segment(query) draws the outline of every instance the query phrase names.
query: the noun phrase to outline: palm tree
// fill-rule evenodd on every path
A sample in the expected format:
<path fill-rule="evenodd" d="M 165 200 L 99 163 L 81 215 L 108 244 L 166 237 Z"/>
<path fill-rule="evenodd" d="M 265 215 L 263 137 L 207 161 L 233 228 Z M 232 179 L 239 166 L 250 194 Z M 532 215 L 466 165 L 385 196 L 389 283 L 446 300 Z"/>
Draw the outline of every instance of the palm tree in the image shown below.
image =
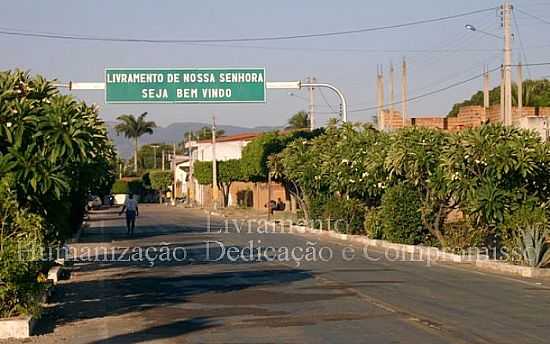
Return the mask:
<path fill-rule="evenodd" d="M 301 129 L 310 128 L 310 122 L 308 113 L 304 111 L 300 111 L 295 114 L 288 120 L 288 124 L 290 124 L 286 127 L 289 129 Z"/>
<path fill-rule="evenodd" d="M 145 117 L 147 116 L 147 112 L 143 112 L 138 118 L 132 115 L 122 115 L 116 118 L 120 121 L 115 127 L 117 134 L 123 134 L 127 138 L 135 140 L 134 163 L 134 172 L 137 172 L 138 156 L 138 151 L 139 139 L 142 135 L 147 134 L 153 134 L 153 128 L 156 128 L 156 123 L 152 121 L 145 121 Z"/>

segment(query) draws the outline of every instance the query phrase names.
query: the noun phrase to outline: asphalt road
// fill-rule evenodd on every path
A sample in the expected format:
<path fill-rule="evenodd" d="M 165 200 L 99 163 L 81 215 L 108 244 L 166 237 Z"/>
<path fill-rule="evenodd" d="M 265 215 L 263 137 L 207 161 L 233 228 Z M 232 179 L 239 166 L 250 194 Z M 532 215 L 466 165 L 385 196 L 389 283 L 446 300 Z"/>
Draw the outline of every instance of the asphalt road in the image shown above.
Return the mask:
<path fill-rule="evenodd" d="M 415 261 L 402 261 L 387 253 L 370 249 L 366 252 L 360 247 L 318 237 L 276 232 L 264 233 L 264 226 L 229 221 L 227 227 L 222 219 L 210 219 L 200 210 L 176 209 L 155 205 L 142 207 L 135 235 L 128 238 L 123 222 L 114 209 L 94 213 L 77 249 L 81 261 L 75 265 L 71 279 L 58 285 L 32 342 L 47 343 L 278 343 L 550 343 L 550 281 L 532 281 L 486 273 L 456 265 L 445 265 Z"/>

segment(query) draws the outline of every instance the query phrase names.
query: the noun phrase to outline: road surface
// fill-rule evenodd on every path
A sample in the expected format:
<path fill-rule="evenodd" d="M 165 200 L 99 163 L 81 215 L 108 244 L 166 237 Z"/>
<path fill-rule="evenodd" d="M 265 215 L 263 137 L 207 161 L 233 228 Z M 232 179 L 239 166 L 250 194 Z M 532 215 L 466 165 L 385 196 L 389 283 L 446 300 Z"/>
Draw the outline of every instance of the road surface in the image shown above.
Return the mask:
<path fill-rule="evenodd" d="M 90 255 L 96 258 L 76 264 L 71 278 L 58 286 L 38 328 L 39 335 L 30 342 L 48 343 L 318 343 L 550 343 L 550 281 L 525 280 L 475 271 L 458 265 L 427 264 L 423 262 L 397 261 L 383 252 L 370 250 L 365 253 L 361 248 L 328 239 L 287 233 L 266 233 L 258 227 L 237 222 L 225 226 L 223 219 L 208 219 L 203 211 L 152 205 L 142 205 L 134 237 L 127 237 L 123 219 L 114 209 L 95 212 L 77 247 L 83 258 Z M 250 255 L 250 241 L 254 247 Z"/>

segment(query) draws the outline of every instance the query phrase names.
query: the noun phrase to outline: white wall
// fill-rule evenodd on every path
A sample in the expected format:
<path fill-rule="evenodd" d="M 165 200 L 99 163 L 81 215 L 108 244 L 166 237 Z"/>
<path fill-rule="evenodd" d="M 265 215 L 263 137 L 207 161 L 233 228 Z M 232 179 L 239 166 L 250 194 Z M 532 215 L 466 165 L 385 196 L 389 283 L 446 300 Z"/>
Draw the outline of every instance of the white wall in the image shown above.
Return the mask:
<path fill-rule="evenodd" d="M 219 161 L 224 160 L 237 159 L 241 159 L 241 153 L 242 149 L 249 141 L 231 141 L 229 142 L 222 142 L 216 143 L 216 159 Z M 212 143 L 199 143 L 197 148 L 194 152 L 193 159 L 200 161 L 212 161 Z"/>

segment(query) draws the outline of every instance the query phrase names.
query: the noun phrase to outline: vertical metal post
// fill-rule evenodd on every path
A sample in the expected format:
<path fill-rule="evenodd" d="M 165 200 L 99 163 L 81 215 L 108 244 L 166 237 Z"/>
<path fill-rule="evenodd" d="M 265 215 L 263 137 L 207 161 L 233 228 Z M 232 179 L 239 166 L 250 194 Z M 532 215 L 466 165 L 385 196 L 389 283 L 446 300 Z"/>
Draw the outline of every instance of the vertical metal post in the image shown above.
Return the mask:
<path fill-rule="evenodd" d="M 217 176 L 217 171 L 216 148 L 216 132 L 215 115 L 213 115 L 212 120 L 212 198 L 213 208 L 216 209 L 218 208 L 218 197 Z"/>
<path fill-rule="evenodd" d="M 165 169 L 165 151 L 163 148 L 162 153 L 162 163 L 161 161 L 162 171 L 166 170 Z"/>
<path fill-rule="evenodd" d="M 188 179 L 188 202 L 187 200 L 188 205 L 192 205 L 193 204 L 192 199 L 194 196 L 194 191 L 193 170 L 193 153 L 191 148 L 191 144 L 192 138 L 191 133 L 189 133 L 188 138 L 188 146 L 189 144 L 188 153 L 189 174 Z"/>
<path fill-rule="evenodd" d="M 271 184 L 272 180 L 271 176 L 271 172 L 268 168 L 268 180 L 267 184 L 268 188 L 268 194 L 267 207 L 268 213 L 267 217 L 268 221 L 271 220 L 272 214 L 271 200 L 272 196 Z"/>
<path fill-rule="evenodd" d="M 308 88 L 309 92 L 309 111 L 310 129 L 312 132 L 315 128 L 315 115 L 314 96 L 314 92 L 315 88 L 312 86 Z M 316 79 L 314 78 L 309 78 L 308 76 L 307 81 L 308 83 L 312 84 L 316 83 Z"/>
<path fill-rule="evenodd" d="M 172 205 L 175 206 L 176 204 L 176 186 L 177 182 L 176 173 L 176 145 L 174 142 L 173 147 L 172 167 L 173 175 L 173 180 Z"/>

